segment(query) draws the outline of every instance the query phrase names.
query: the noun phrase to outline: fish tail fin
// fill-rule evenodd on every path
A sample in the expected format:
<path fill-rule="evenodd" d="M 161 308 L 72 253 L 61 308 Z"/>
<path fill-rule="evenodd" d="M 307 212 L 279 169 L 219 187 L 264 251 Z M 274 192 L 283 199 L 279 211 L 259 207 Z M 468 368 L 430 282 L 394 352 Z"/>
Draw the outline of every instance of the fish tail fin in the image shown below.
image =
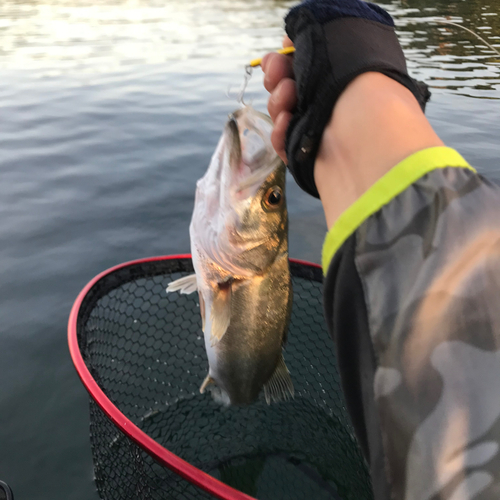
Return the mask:
<path fill-rule="evenodd" d="M 281 353 L 276 369 L 268 382 L 264 386 L 264 393 L 267 404 L 271 404 L 272 401 L 278 402 L 279 401 L 286 401 L 294 397 L 294 389 L 290 374 L 282 354 Z"/>
<path fill-rule="evenodd" d="M 192 274 L 181 278 L 168 284 L 167 289 L 166 288 L 167 293 L 174 292 L 179 292 L 182 294 L 190 294 L 194 292 L 198 289 L 196 278 L 196 274 Z"/>

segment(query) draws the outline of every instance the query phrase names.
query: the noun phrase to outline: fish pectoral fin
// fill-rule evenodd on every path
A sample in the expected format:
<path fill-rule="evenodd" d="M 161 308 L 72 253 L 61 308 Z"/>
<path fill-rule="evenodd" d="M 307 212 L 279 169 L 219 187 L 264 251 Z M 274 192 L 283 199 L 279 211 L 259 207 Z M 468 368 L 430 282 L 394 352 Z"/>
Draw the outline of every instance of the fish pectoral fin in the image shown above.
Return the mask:
<path fill-rule="evenodd" d="M 264 393 L 267 404 L 271 404 L 272 401 L 278 402 L 279 401 L 286 401 L 294 397 L 294 389 L 290 374 L 283 357 L 281 353 L 276 369 L 268 382 L 264 386 Z"/>
<path fill-rule="evenodd" d="M 211 310 L 211 324 L 210 339 L 213 346 L 218 342 L 219 342 L 226 332 L 230 324 L 231 312 L 232 287 L 230 282 L 226 283 L 220 284 L 214 295 Z"/>
<path fill-rule="evenodd" d="M 181 278 L 168 284 L 167 289 L 166 288 L 167 293 L 174 292 L 178 292 L 182 294 L 190 294 L 194 292 L 198 289 L 196 278 L 196 274 L 192 274 Z"/>
<path fill-rule="evenodd" d="M 199 389 L 200 393 L 203 394 L 208 385 L 213 384 L 215 384 L 215 382 L 213 378 L 208 374 L 207 375 Z"/>

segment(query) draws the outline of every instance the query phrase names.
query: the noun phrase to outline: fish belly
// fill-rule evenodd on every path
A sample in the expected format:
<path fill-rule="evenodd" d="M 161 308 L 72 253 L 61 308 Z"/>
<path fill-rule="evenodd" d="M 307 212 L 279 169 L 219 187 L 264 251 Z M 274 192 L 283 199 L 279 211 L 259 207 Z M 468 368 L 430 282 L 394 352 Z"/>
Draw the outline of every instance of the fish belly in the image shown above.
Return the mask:
<path fill-rule="evenodd" d="M 290 276 L 287 255 L 281 255 L 264 276 L 259 276 L 233 284 L 230 326 L 220 341 L 213 345 L 211 344 L 208 330 L 205 339 L 210 368 L 209 373 L 219 387 L 228 394 L 231 404 L 241 405 L 251 403 L 256 399 L 264 384 L 271 378 L 281 357 L 283 344 L 285 340 L 291 311 L 292 297 Z"/>

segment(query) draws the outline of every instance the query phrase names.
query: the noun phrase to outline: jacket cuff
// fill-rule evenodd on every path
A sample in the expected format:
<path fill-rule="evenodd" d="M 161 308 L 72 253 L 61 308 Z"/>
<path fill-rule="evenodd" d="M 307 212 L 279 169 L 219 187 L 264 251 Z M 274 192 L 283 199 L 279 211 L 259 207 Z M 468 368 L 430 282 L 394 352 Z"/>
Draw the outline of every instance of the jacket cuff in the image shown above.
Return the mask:
<path fill-rule="evenodd" d="M 354 233 L 363 222 L 422 177 L 435 169 L 452 167 L 469 169 L 476 172 L 460 154 L 452 148 L 444 147 L 433 147 L 417 152 L 400 162 L 374 184 L 349 207 L 343 212 L 326 235 L 322 253 L 322 264 L 324 276 L 326 275 L 331 261 L 336 252 L 350 235 Z"/>

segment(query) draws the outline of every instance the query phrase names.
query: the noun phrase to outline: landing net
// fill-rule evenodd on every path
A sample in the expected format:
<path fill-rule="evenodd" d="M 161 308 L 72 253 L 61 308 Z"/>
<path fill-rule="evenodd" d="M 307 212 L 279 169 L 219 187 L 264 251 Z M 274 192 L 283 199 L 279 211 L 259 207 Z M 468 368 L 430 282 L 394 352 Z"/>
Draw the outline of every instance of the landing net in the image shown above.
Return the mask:
<path fill-rule="evenodd" d="M 97 276 L 81 292 L 73 307 L 69 322 L 69 341 L 71 354 L 78 373 L 90 395 L 90 434 L 97 490 L 102 500 L 213 499 L 258 500 L 368 500 L 372 498 L 369 476 L 350 424 L 343 400 L 332 339 L 325 329 L 322 306 L 322 275 L 319 266 L 291 260 L 294 300 L 285 357 L 295 388 L 295 398 L 290 401 L 269 405 L 262 399 L 247 408 L 225 408 L 214 402 L 209 393 L 199 394 L 199 386 L 208 372 L 197 294 L 183 295 L 164 291 L 170 282 L 193 272 L 190 256 L 174 256 L 142 260 L 120 265 Z"/>

